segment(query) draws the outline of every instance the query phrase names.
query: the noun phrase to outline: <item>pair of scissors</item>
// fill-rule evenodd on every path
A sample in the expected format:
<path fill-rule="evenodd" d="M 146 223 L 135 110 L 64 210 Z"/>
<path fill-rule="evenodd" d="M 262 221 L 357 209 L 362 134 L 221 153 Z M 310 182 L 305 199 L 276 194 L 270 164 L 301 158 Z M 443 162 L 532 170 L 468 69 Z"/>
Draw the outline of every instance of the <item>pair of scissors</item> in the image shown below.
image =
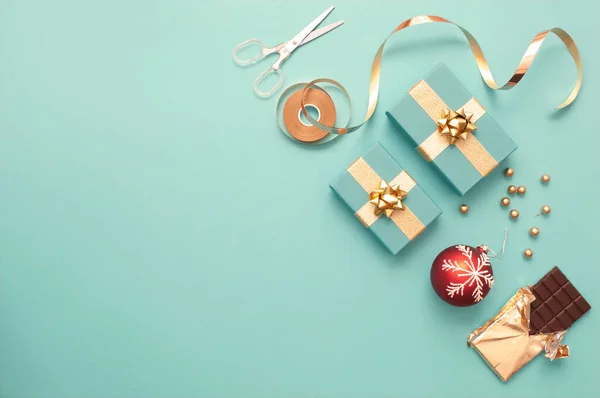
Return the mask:
<path fill-rule="evenodd" d="M 246 66 L 251 65 L 271 54 L 278 53 L 279 57 L 271 67 L 263 72 L 255 81 L 254 88 L 255 93 L 260 97 L 267 98 L 274 94 L 283 84 L 284 78 L 280 68 L 282 64 L 291 54 L 295 50 L 299 47 L 325 34 L 341 25 L 345 21 L 339 21 L 315 30 L 315 29 L 333 10 L 335 6 L 331 6 L 324 12 L 310 23 L 295 36 L 290 40 L 273 47 L 267 47 L 258 39 L 254 38 L 241 43 L 233 49 L 233 58 L 236 63 L 241 66 Z M 277 74 L 279 78 L 279 82 L 268 91 L 264 92 L 260 90 L 259 85 L 269 74 Z M 240 59 L 238 55 L 239 51 L 250 46 L 257 46 L 261 49 L 259 54 L 249 59 Z"/>

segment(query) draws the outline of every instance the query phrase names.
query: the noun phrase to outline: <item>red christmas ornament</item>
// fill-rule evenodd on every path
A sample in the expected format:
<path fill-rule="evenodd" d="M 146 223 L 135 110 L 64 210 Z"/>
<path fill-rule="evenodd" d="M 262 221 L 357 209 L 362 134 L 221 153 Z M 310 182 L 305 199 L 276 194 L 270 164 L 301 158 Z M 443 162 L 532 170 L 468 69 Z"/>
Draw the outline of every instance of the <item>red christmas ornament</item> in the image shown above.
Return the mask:
<path fill-rule="evenodd" d="M 484 299 L 490 290 L 494 282 L 493 273 L 489 258 L 487 254 L 488 248 L 482 245 L 476 248 L 465 245 L 456 245 L 447 248 L 440 252 L 433 262 L 431 269 L 430 277 L 433 288 L 439 297 L 446 302 L 452 305 L 461 307 L 474 305 Z"/>

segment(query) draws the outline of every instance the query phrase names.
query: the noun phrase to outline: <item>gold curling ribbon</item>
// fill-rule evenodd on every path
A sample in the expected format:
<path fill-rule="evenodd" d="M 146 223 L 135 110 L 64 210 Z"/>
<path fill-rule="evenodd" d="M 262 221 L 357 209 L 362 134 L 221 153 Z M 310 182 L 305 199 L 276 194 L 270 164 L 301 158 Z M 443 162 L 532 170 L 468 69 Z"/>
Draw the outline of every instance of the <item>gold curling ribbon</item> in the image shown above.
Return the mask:
<path fill-rule="evenodd" d="M 368 164 L 361 156 L 346 169 L 362 188 L 368 193 L 378 189 L 382 179 Z M 395 210 L 389 217 L 392 222 L 406 235 L 409 240 L 412 240 L 425 230 L 425 227 L 415 214 L 405 205 L 403 210 Z M 383 213 L 376 215 L 376 206 L 368 200 L 355 214 L 358 219 L 367 227 L 370 227 Z M 404 170 L 388 183 L 391 186 L 398 185 L 401 189 L 407 193 L 415 187 L 416 183 L 412 177 Z"/>
<path fill-rule="evenodd" d="M 469 133 L 465 140 L 459 139 L 454 144 L 482 176 L 486 176 L 499 164 L 481 144 L 476 138 L 474 134 Z M 430 86 L 423 79 L 408 91 L 413 98 L 429 116 L 433 120 L 435 124 L 449 107 L 444 102 Z M 416 148 L 429 163 L 434 159 L 451 144 L 451 137 L 447 135 L 441 135 L 437 129 Z M 461 107 L 469 114 L 473 114 L 471 121 L 474 123 L 486 113 L 485 108 L 474 98 L 471 99 Z"/>
<path fill-rule="evenodd" d="M 546 351 L 545 356 L 551 360 L 569 356 L 569 348 L 561 343 L 566 331 L 545 334 L 541 333 L 529 336 L 530 308 L 530 303 L 536 299 L 529 288 L 521 288 L 504 306 L 499 313 L 482 326 L 471 333 L 467 341 L 468 345 L 474 348 L 502 380 L 506 381 L 541 352 Z"/>
<path fill-rule="evenodd" d="M 478 43 L 471 33 L 459 25 L 439 16 L 422 15 L 411 18 L 403 22 L 393 30 L 379 47 L 373 61 L 370 78 L 368 108 L 364 120 L 358 125 L 346 127 L 330 126 L 324 124 L 315 119 L 307 113 L 305 98 L 308 94 L 308 89 L 319 84 L 329 84 L 338 87 L 350 102 L 350 97 L 347 91 L 341 84 L 334 80 L 326 78 L 320 78 L 306 84 L 303 90 L 301 105 L 302 111 L 311 124 L 330 134 L 339 135 L 354 132 L 364 125 L 373 115 L 377 104 L 380 85 L 380 77 L 381 61 L 385 45 L 392 35 L 408 27 L 430 23 L 447 23 L 459 28 L 468 41 L 478 67 L 481 76 L 487 86 L 494 90 L 509 90 L 518 84 L 528 71 L 540 48 L 549 33 L 554 33 L 564 43 L 575 63 L 578 77 L 575 85 L 567 99 L 559 105 L 557 109 L 563 108 L 571 104 L 577 96 L 582 83 L 582 67 L 580 53 L 573 39 L 567 32 L 560 28 L 554 28 L 538 33 L 530 43 L 512 77 L 502 86 L 498 85 L 493 77 L 487 61 Z"/>

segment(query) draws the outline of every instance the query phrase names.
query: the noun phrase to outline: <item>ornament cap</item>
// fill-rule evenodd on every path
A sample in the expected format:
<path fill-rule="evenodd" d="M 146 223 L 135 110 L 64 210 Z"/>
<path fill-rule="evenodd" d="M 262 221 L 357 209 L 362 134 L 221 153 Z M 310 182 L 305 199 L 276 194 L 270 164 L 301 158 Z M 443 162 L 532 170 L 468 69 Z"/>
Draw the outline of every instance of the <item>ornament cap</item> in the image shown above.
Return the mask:
<path fill-rule="evenodd" d="M 482 252 L 487 254 L 489 251 L 489 247 L 485 245 L 480 245 L 476 247 L 478 248 L 477 249 L 481 251 Z"/>

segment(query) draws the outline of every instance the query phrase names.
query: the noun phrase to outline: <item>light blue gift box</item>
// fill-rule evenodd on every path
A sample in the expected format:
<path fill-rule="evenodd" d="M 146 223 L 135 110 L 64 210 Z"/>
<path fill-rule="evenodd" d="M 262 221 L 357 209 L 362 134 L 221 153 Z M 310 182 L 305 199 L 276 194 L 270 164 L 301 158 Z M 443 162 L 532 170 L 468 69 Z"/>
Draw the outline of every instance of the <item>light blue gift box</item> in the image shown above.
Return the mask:
<path fill-rule="evenodd" d="M 516 145 L 501 127 L 450 71 L 442 62 L 423 80 L 413 87 L 393 110 L 386 113 L 392 122 L 412 140 L 418 150 L 426 160 L 434 164 L 461 195 L 465 194 L 478 182 L 492 171 L 501 162 L 517 149 Z M 484 165 L 476 168 L 456 145 L 448 146 L 431 159 L 422 149 L 427 147 L 425 141 L 429 139 L 432 134 L 437 133 L 437 120 L 443 117 L 442 111 L 434 122 L 435 115 L 429 115 L 424 108 L 435 106 L 436 100 L 435 95 L 427 97 L 422 95 L 418 103 L 419 96 L 414 94 L 418 89 L 428 85 L 449 109 L 456 111 L 470 101 L 482 109 L 485 113 L 475 121 L 477 129 L 469 135 L 468 140 L 475 138 L 483 148 L 484 156 L 473 156 L 474 159 L 484 160 Z"/>
<path fill-rule="evenodd" d="M 357 217 L 386 247 L 392 254 L 396 254 L 425 230 L 442 212 L 432 200 L 417 184 L 398 162 L 378 143 L 365 154 L 350 165 L 335 181 L 330 184 L 330 188 L 350 207 Z M 398 183 L 400 189 L 408 192 L 403 202 L 407 209 L 403 210 L 394 210 L 394 214 L 389 218 L 384 214 L 377 217 L 373 214 L 375 206 L 369 203 L 370 191 L 379 187 L 381 180 L 391 184 Z"/>

